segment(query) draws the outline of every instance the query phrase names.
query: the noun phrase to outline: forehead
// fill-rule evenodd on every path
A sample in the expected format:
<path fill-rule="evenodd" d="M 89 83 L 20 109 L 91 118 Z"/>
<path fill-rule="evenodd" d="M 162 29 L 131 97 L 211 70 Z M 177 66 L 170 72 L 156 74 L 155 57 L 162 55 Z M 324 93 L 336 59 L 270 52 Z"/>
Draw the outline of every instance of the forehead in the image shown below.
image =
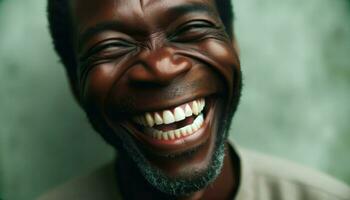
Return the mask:
<path fill-rule="evenodd" d="M 176 17 L 176 11 L 179 11 L 181 7 L 183 12 L 187 6 L 196 5 L 197 7 L 202 6 L 213 13 L 216 13 L 215 3 L 211 0 L 75 0 L 71 1 L 72 15 L 78 32 L 81 32 L 88 27 L 105 21 L 109 21 L 113 20 L 130 24 L 141 27 L 147 25 L 159 24 L 163 21 L 171 19 L 172 17 Z"/>

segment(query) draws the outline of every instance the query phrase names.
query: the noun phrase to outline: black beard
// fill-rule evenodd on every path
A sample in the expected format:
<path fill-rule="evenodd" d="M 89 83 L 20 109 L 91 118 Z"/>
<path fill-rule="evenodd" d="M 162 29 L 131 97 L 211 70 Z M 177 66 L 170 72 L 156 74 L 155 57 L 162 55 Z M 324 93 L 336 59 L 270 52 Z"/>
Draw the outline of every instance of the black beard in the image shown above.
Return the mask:
<path fill-rule="evenodd" d="M 233 95 L 231 101 L 226 104 L 229 106 L 222 110 L 221 123 L 218 128 L 216 138 L 214 150 L 211 161 L 205 170 L 192 173 L 193 175 L 189 177 L 173 178 L 169 177 L 157 168 L 151 165 L 130 134 L 124 129 L 120 127 L 120 130 L 112 130 L 102 119 L 97 119 L 96 116 L 100 116 L 95 112 L 87 110 L 87 117 L 94 128 L 104 139 L 108 143 L 114 147 L 121 155 L 125 156 L 135 164 L 142 175 L 152 186 L 170 197 L 187 195 L 200 190 L 206 187 L 216 179 L 220 173 L 222 168 L 225 154 L 225 146 L 228 136 L 230 125 L 235 112 L 238 106 L 241 94 L 242 84 L 241 74 L 240 70 L 235 70 L 235 84 L 233 88 Z M 118 131 L 118 134 L 114 133 Z"/>

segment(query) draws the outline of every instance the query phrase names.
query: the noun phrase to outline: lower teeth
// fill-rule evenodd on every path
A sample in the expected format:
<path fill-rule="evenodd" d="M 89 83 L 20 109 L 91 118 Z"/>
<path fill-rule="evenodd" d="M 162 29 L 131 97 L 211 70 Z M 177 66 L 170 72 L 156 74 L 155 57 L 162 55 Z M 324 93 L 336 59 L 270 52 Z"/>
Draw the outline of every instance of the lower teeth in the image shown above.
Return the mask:
<path fill-rule="evenodd" d="M 146 129 L 145 127 L 145 132 L 152 137 L 157 139 L 160 140 L 171 140 L 178 139 L 182 137 L 190 135 L 194 133 L 203 125 L 204 119 L 203 114 L 199 114 L 195 119 L 192 124 L 188 125 L 178 129 L 167 131 L 163 131 L 152 128 L 147 127 Z"/>

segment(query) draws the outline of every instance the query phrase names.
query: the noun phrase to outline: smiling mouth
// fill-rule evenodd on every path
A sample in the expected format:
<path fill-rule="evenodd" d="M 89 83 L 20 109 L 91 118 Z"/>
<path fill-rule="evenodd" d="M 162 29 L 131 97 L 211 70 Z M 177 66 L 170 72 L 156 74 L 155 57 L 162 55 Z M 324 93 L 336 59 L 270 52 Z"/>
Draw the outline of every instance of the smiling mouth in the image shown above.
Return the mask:
<path fill-rule="evenodd" d="M 188 137 L 192 135 L 203 126 L 204 122 L 204 109 L 206 106 L 206 102 L 204 98 L 201 98 L 187 103 L 183 104 L 172 109 L 166 109 L 161 111 L 153 112 L 147 112 L 141 115 L 134 117 L 132 121 L 134 122 L 140 131 L 144 133 L 153 139 L 163 141 L 169 141 L 181 139 Z"/>
<path fill-rule="evenodd" d="M 204 97 L 200 97 L 182 104 L 181 105 L 171 106 L 162 110 L 148 111 L 134 116 L 124 124 L 129 133 L 135 137 L 136 141 L 141 142 L 142 146 L 154 155 L 167 156 L 181 154 L 198 148 L 207 142 L 211 134 L 212 124 L 214 116 L 214 112 L 216 105 L 216 98 L 213 96 Z"/>

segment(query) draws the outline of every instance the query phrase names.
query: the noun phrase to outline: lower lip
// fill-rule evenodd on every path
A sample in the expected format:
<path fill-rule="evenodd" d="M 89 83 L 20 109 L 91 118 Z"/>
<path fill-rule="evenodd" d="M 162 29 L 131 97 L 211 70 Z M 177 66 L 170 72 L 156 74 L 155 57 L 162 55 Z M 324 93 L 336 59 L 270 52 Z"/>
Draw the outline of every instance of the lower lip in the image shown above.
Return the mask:
<path fill-rule="evenodd" d="M 210 126 L 210 121 L 213 117 L 213 108 L 214 106 L 209 103 L 207 105 L 209 109 L 207 113 L 204 117 L 205 117 L 204 121 L 201 127 L 195 132 L 190 135 L 182 137 L 177 139 L 171 140 L 160 140 L 149 136 L 135 128 L 132 125 L 127 127 L 132 127 L 132 131 L 136 134 L 133 134 L 136 138 L 144 144 L 146 148 L 157 153 L 161 154 L 165 153 L 166 154 L 177 153 L 192 149 L 206 142 L 209 137 L 210 133 L 208 130 Z"/>

